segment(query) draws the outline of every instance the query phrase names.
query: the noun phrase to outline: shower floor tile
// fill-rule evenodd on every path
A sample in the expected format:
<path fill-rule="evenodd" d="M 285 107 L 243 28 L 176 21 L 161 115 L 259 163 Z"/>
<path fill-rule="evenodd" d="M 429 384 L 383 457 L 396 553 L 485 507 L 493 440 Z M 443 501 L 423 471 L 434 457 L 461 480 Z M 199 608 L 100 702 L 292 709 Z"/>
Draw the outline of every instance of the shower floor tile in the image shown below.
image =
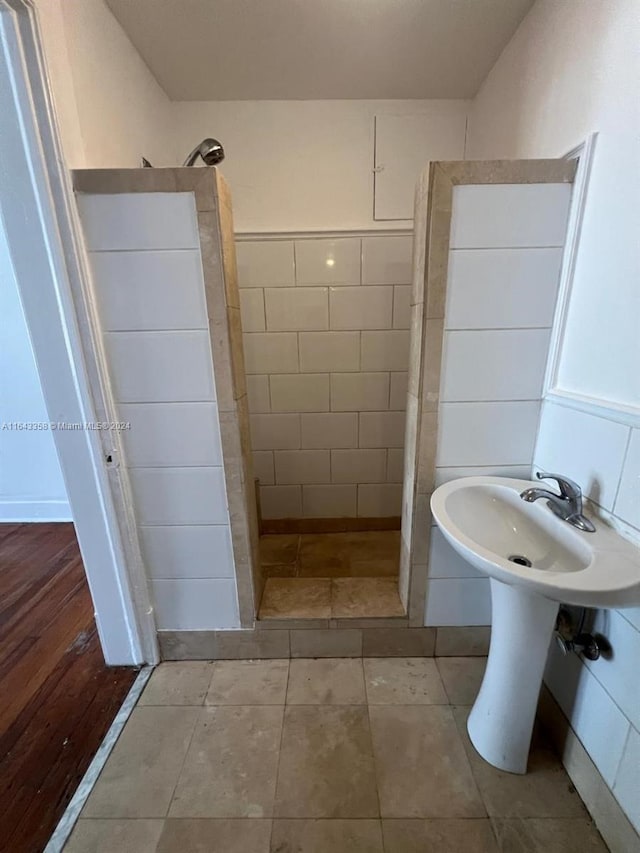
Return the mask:
<path fill-rule="evenodd" d="M 397 578 L 299 578 L 267 578 L 258 615 L 259 620 L 279 619 L 319 619 L 382 618 L 401 617 L 406 615 L 398 593 Z"/>

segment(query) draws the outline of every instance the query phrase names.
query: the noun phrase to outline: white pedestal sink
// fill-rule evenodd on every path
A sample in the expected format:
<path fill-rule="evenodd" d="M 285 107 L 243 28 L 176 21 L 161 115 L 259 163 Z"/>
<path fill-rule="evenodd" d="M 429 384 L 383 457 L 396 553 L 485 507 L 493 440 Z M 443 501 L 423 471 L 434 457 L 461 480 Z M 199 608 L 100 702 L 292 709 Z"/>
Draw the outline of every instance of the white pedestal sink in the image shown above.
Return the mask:
<path fill-rule="evenodd" d="M 435 520 L 452 547 L 469 562 L 491 578 L 492 629 L 489 659 L 481 688 L 468 720 L 468 733 L 475 748 L 491 765 L 515 773 L 525 773 L 536 709 L 551 636 L 560 602 L 594 608 L 634 607 L 640 605 L 640 550 L 599 521 L 595 533 L 581 532 L 552 513 L 543 500 L 525 504 L 519 493 L 537 484 L 528 481 L 494 477 L 474 477 L 452 481 L 439 487 L 432 495 L 431 506 Z"/>

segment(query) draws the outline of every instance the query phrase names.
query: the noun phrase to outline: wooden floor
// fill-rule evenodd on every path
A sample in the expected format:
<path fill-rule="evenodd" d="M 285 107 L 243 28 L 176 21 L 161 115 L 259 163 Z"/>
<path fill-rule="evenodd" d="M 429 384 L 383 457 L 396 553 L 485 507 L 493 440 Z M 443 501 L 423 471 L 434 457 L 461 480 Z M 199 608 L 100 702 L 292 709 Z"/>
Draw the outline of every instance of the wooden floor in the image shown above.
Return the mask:
<path fill-rule="evenodd" d="M 37 524 L 0 524 L 0 773 L 0 851 L 8 853 L 38 853 L 43 850 L 135 678 L 135 668 L 109 668 L 104 665 L 93 616 L 93 610 L 73 524 Z"/>

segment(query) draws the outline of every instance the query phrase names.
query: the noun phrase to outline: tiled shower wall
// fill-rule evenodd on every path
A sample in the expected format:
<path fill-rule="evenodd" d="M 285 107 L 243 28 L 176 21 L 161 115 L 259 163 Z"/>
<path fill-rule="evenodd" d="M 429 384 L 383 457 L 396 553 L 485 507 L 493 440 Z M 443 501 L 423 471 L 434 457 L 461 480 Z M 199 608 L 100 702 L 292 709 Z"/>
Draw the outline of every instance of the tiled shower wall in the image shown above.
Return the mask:
<path fill-rule="evenodd" d="M 412 238 L 406 235 L 332 238 L 313 236 L 297 239 L 255 239 L 236 242 L 255 476 L 259 478 L 263 518 L 376 517 L 399 516 L 401 511 L 404 429 L 409 343 L 409 314 Z"/>

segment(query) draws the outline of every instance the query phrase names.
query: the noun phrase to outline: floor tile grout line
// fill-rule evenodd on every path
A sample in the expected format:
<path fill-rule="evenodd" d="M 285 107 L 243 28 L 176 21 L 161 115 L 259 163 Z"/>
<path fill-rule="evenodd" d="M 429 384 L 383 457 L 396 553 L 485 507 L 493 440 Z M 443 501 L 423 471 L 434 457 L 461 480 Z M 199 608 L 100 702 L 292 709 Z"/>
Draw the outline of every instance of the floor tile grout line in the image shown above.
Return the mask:
<path fill-rule="evenodd" d="M 272 847 L 273 835 L 278 787 L 282 748 L 284 733 L 285 717 L 287 706 L 287 702 L 291 669 L 291 659 L 288 659 L 287 679 L 282 708 L 281 728 L 277 759 L 276 765 L 275 780 L 271 813 L 271 828 L 269 844 L 269 851 Z"/>

